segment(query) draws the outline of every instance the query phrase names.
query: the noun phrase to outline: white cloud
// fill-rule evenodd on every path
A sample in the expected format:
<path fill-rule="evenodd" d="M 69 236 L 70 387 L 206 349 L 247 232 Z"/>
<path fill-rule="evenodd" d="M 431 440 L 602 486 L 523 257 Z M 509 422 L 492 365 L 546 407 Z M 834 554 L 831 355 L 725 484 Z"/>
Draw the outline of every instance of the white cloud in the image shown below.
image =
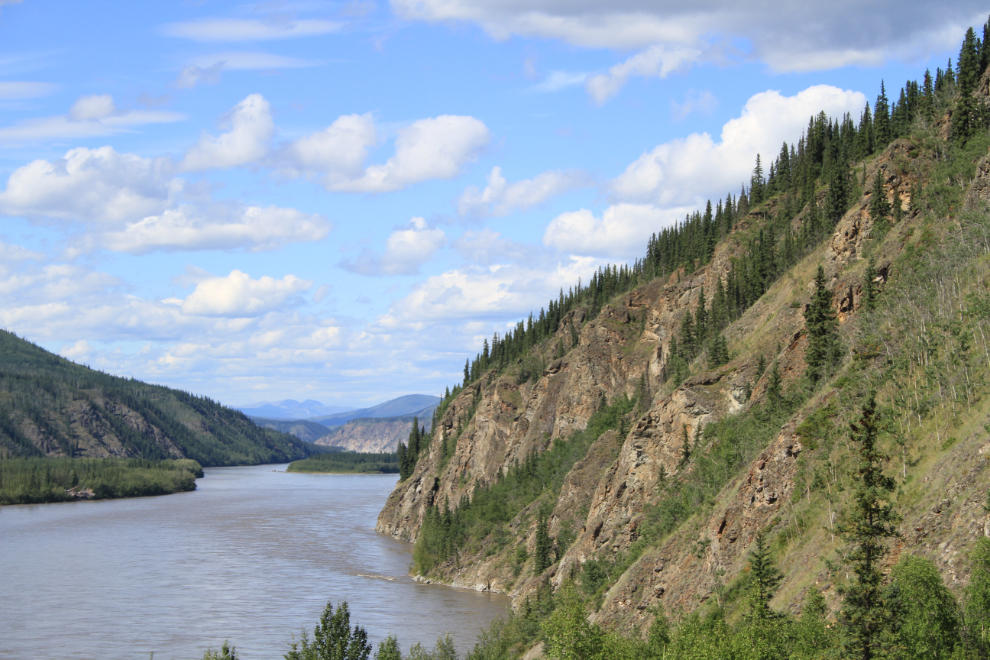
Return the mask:
<path fill-rule="evenodd" d="M 373 117 L 368 113 L 361 115 L 356 114 L 341 116 L 325 129 L 306 136 L 285 145 L 278 158 L 284 172 L 290 175 L 313 175 L 321 177 L 325 185 L 329 187 L 338 182 L 353 180 L 361 175 L 368 151 L 379 139 Z"/>
<path fill-rule="evenodd" d="M 0 127 L 0 143 L 18 143 L 59 138 L 79 138 L 103 136 L 132 131 L 141 125 L 182 121 L 186 116 L 175 112 L 148 110 L 116 110 L 111 95 L 88 95 L 78 98 L 67 115 L 62 115 L 29 119 L 10 126 Z"/>
<path fill-rule="evenodd" d="M 68 116 L 70 120 L 76 121 L 101 120 L 116 114 L 116 109 L 111 95 L 107 94 L 101 95 L 86 95 L 79 98 L 69 110 Z"/>
<path fill-rule="evenodd" d="M 73 361 L 79 362 L 91 354 L 91 348 L 89 344 L 86 340 L 79 340 L 71 345 L 66 345 L 59 351 L 59 355 Z"/>
<path fill-rule="evenodd" d="M 48 83 L 36 82 L 8 81 L 0 81 L 0 100 L 19 100 L 42 97 L 52 93 L 57 89 L 56 85 Z"/>
<path fill-rule="evenodd" d="M 757 154 L 762 154 L 765 163 L 775 158 L 785 140 L 793 141 L 807 125 L 809 117 L 823 110 L 828 116 L 841 117 L 846 111 L 858 116 L 867 101 L 864 94 L 819 84 L 788 98 L 773 90 L 754 95 L 747 102 L 740 116 L 729 121 L 723 127 L 719 143 L 706 133 L 697 133 L 659 145 L 633 162 L 611 185 L 611 192 L 616 201 L 652 203 L 664 208 L 677 205 L 704 204 L 706 197 L 736 190 L 741 183 L 749 179 Z"/>
<path fill-rule="evenodd" d="M 688 208 L 663 209 L 649 204 L 616 204 L 607 208 L 600 219 L 587 209 L 560 214 L 552 220 L 545 231 L 543 239 L 544 244 L 566 253 L 621 258 L 640 257 L 649 236 L 683 218 Z"/>
<path fill-rule="evenodd" d="M 517 320 L 530 311 L 545 305 L 548 298 L 555 295 L 559 288 L 566 290 L 582 277 L 586 280 L 599 264 L 596 259 L 581 257 L 547 267 L 514 264 L 494 265 L 484 268 L 471 267 L 449 271 L 431 277 L 414 288 L 411 293 L 391 306 L 389 312 L 378 319 L 375 324 L 386 329 L 408 328 L 419 329 L 430 326 L 439 328 L 439 322 L 456 319 L 477 321 L 483 319 L 507 319 Z"/>
<path fill-rule="evenodd" d="M 524 210 L 540 204 L 555 196 L 574 188 L 590 184 L 590 177 L 585 173 L 577 170 L 544 172 L 533 178 L 508 184 L 501 172 L 501 168 L 497 166 L 491 170 L 485 189 L 480 191 L 475 185 L 467 187 L 458 202 L 458 211 L 463 216 L 503 216 L 518 210 Z"/>
<path fill-rule="evenodd" d="M 672 73 L 682 70 L 700 58 L 702 51 L 697 48 L 653 46 L 610 68 L 607 74 L 600 74 L 587 79 L 586 90 L 595 102 L 600 105 L 615 95 L 632 76 L 665 78 Z"/>
<path fill-rule="evenodd" d="M 251 94 L 238 104 L 228 115 L 227 122 L 231 129 L 227 132 L 215 137 L 204 132 L 199 141 L 188 150 L 181 164 L 181 169 L 193 171 L 217 168 L 228 168 L 257 162 L 267 154 L 275 128 L 271 115 L 270 104 L 259 94 Z"/>
<path fill-rule="evenodd" d="M 420 266 L 431 258 L 446 242 L 446 235 L 441 229 L 429 226 L 422 217 L 413 217 L 407 228 L 394 230 L 387 240 L 384 253 L 380 256 L 366 250 L 354 261 L 343 261 L 339 264 L 348 271 L 371 276 L 396 275 L 409 275 L 418 273 Z"/>
<path fill-rule="evenodd" d="M 675 121 L 681 121 L 688 115 L 694 112 L 700 112 L 704 114 L 710 114 L 717 105 L 718 101 L 710 91 L 706 90 L 699 92 L 695 90 L 689 90 L 683 103 L 678 103 L 672 99 L 670 103 L 671 105 L 671 113 Z"/>
<path fill-rule="evenodd" d="M 245 206 L 217 204 L 204 209 L 185 205 L 128 224 L 119 230 L 107 231 L 98 237 L 99 246 L 115 251 L 141 254 L 156 251 L 217 250 L 243 248 L 252 252 L 272 250 L 291 243 L 320 241 L 328 235 L 331 226 L 321 215 L 307 214 L 291 208 Z"/>
<path fill-rule="evenodd" d="M 224 18 L 208 18 L 167 24 L 161 30 L 167 36 L 182 38 L 203 42 L 249 41 L 282 39 L 324 35 L 339 31 L 343 24 L 331 21 L 315 19 L 272 19 L 268 20 Z"/>
<path fill-rule="evenodd" d="M 6 189 L 0 192 L 0 212 L 9 215 L 83 221 L 98 224 L 114 223 L 161 212 L 176 200 L 184 185 L 181 180 L 171 178 L 172 163 L 167 158 L 151 159 L 129 154 L 120 154 L 108 146 L 96 149 L 78 148 L 68 151 L 63 158 L 55 161 L 36 160 L 15 170 L 8 179 Z"/>
<path fill-rule="evenodd" d="M 259 207 L 238 203 L 212 201 L 181 179 L 173 176 L 175 165 L 169 158 L 152 159 L 116 152 L 110 146 L 97 149 L 78 148 L 69 151 L 63 159 L 53 161 L 37 160 L 13 171 L 0 195 L 0 213 L 38 220 L 53 220 L 82 223 L 89 231 L 77 242 L 86 250 L 106 249 L 137 254 L 158 250 L 244 249 L 254 251 L 274 249 L 289 243 L 320 241 L 330 232 L 330 225 L 322 216 L 304 213 L 291 208 Z"/>
<path fill-rule="evenodd" d="M 216 277 L 200 282 L 195 289 L 181 304 L 182 313 L 195 316 L 218 316 L 238 318 L 256 316 L 278 309 L 295 297 L 311 288 L 313 282 L 309 280 L 302 280 L 292 275 L 287 275 L 279 280 L 266 276 L 253 280 L 249 275 L 238 270 L 233 270 L 227 277 Z"/>
<path fill-rule="evenodd" d="M 599 104 L 614 95 L 631 76 L 660 76 L 702 61 L 724 62 L 728 59 L 756 59 L 781 72 L 822 70 L 848 66 L 875 66 L 889 60 L 916 61 L 934 52 L 957 48 L 965 27 L 984 22 L 987 8 L 976 0 L 961 0 L 945 7 L 945 3 L 810 3 L 757 0 L 748 3 L 728 2 L 686 3 L 679 0 L 616 0 L 606 3 L 584 1 L 534 0 L 527 2 L 505 2 L 501 0 L 391 0 L 394 11 L 402 18 L 440 23 L 460 21 L 478 24 L 495 39 L 504 40 L 514 35 L 560 40 L 578 47 L 641 51 L 587 83 L 588 91 Z M 739 53 L 738 43 L 748 44 L 750 53 Z"/>
<path fill-rule="evenodd" d="M 328 183 L 328 189 L 335 191 L 373 193 L 400 190 L 414 184 L 433 179 L 449 179 L 455 177 L 466 163 L 474 159 L 490 141 L 490 134 L 484 123 L 470 116 L 441 115 L 435 118 L 422 119 L 400 130 L 395 142 L 395 155 L 384 164 L 368 166 L 359 178 Z"/>

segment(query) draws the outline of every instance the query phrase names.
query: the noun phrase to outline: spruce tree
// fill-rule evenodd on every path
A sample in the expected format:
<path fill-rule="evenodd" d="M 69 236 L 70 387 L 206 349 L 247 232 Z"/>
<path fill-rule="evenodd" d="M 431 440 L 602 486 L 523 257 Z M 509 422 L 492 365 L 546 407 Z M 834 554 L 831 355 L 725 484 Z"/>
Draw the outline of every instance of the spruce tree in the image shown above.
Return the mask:
<path fill-rule="evenodd" d="M 783 578 L 783 574 L 778 570 L 772 559 L 767 542 L 765 529 L 761 529 L 756 535 L 753 548 L 749 553 L 748 564 L 750 571 L 750 590 L 749 599 L 750 609 L 749 618 L 760 621 L 777 618 L 781 615 L 771 610 L 769 604 Z"/>
<path fill-rule="evenodd" d="M 884 82 L 882 80 L 880 93 L 877 98 L 874 115 L 874 151 L 882 151 L 892 140 L 892 134 L 890 122 L 890 117 L 889 102 L 885 90 Z"/>
<path fill-rule="evenodd" d="M 849 203 L 851 188 L 848 163 L 838 144 L 838 140 L 832 140 L 829 145 L 828 151 L 830 166 L 828 173 L 828 190 L 825 202 L 825 208 L 826 216 L 832 226 L 835 226 L 845 213 Z"/>
<path fill-rule="evenodd" d="M 894 480 L 883 473 L 883 463 L 887 458 L 879 448 L 880 427 L 877 418 L 875 395 L 871 393 L 863 408 L 859 422 L 850 425 L 852 439 L 858 446 L 859 462 L 852 504 L 839 528 L 840 535 L 853 546 L 845 560 L 852 570 L 853 576 L 849 584 L 839 586 L 843 601 L 839 616 L 843 634 L 843 647 L 847 657 L 870 660 L 881 655 L 886 619 L 883 591 L 884 586 L 883 559 L 888 554 L 887 540 L 898 536 L 897 528 L 900 518 L 893 509 Z"/>
<path fill-rule="evenodd" d="M 403 481 L 409 477 L 412 471 L 406 447 L 400 440 L 397 451 L 400 473 L 400 481 Z"/>
<path fill-rule="evenodd" d="M 766 398 L 769 405 L 778 411 L 783 401 L 782 376 L 778 363 L 775 359 L 768 377 L 766 392 L 767 394 Z"/>
<path fill-rule="evenodd" d="M 979 104 L 973 95 L 979 81 L 980 69 L 979 55 L 977 51 L 977 42 L 973 28 L 968 28 L 958 60 L 957 80 L 958 98 L 952 117 L 952 127 L 953 137 L 957 142 L 964 143 L 973 135 L 981 124 Z"/>
<path fill-rule="evenodd" d="M 875 280 L 877 276 L 874 262 L 870 260 L 865 271 L 862 292 L 862 305 L 867 310 L 873 310 L 876 308 L 877 296 L 877 292 Z"/>
<path fill-rule="evenodd" d="M 541 513 L 538 519 L 536 534 L 534 553 L 534 570 L 537 575 L 541 574 L 551 565 L 551 561 L 550 557 L 552 548 L 552 542 L 549 535 L 548 528 L 548 522 L 546 516 Z"/>
<path fill-rule="evenodd" d="M 842 361 L 842 351 L 841 342 L 838 332 L 838 324 L 835 311 L 832 306 L 832 292 L 827 288 L 823 268 L 819 265 L 815 279 L 815 292 L 804 314 L 807 328 L 808 339 L 805 355 L 807 367 L 806 374 L 812 384 L 816 384 L 823 378 L 831 374 L 832 370 Z"/>

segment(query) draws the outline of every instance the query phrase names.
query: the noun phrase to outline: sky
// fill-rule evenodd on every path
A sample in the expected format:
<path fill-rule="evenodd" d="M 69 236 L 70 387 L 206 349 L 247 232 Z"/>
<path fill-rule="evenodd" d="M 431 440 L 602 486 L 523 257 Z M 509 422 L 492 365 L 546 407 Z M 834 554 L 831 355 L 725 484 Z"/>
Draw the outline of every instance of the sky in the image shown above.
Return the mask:
<path fill-rule="evenodd" d="M 812 113 L 858 116 L 884 80 L 891 91 L 956 58 L 966 28 L 987 21 L 986 4 L 965 0 L 947 3 L 629 0 L 376 0 L 280 2 L 0 0 L 0 326 L 67 358 L 108 372 L 175 387 L 234 405 L 290 398 L 359 407 L 409 393 L 440 394 L 460 379 L 464 363 L 490 339 L 606 263 L 630 263 L 644 254 L 647 238 L 710 200 L 738 193 L 759 153 L 772 160 L 783 141 L 796 142 Z"/>

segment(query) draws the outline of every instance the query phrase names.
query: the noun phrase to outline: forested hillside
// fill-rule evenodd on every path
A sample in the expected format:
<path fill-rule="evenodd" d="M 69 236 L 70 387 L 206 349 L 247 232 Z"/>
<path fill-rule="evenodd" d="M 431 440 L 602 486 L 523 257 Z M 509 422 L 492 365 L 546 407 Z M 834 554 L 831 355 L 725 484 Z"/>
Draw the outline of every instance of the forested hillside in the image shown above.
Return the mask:
<path fill-rule="evenodd" d="M 737 196 L 729 195 L 653 236 L 641 261 L 602 269 L 586 284 L 578 283 L 507 333 L 487 341 L 436 410 L 431 434 L 399 447 L 409 466 L 379 517 L 378 530 L 414 543 L 415 572 L 425 579 L 513 595 L 516 611 L 484 637 L 471 657 L 633 658 L 668 657 L 987 657 L 990 622 L 990 341 L 990 50 L 990 22 L 980 38 L 970 29 L 955 66 L 905 84 L 894 101 L 881 83 L 878 98 L 856 118 L 818 115 L 768 163 L 756 153 L 752 177 Z"/>
<path fill-rule="evenodd" d="M 313 446 L 287 434 L 257 426 L 245 416 L 210 399 L 138 381 L 113 376 L 67 361 L 5 331 L 0 331 L 0 459 L 48 457 L 89 458 L 193 459 L 203 466 L 210 466 L 285 462 L 309 456 Z"/>

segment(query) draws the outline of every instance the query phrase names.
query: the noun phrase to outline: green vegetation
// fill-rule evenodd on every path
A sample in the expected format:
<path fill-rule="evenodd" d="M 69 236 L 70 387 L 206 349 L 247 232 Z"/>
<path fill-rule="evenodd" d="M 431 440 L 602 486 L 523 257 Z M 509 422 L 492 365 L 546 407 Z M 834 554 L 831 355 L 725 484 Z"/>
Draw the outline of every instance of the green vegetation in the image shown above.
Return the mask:
<path fill-rule="evenodd" d="M 72 458 L 120 451 L 125 457 L 155 460 L 185 457 L 207 466 L 254 464 L 280 462 L 303 458 L 313 451 L 312 445 L 277 431 L 259 428 L 244 415 L 204 397 L 106 374 L 67 361 L 5 331 L 0 331 L 0 459 L 52 456 Z"/>
<path fill-rule="evenodd" d="M 350 452 L 345 451 L 316 454 L 306 459 L 292 462 L 287 468 L 287 472 L 332 473 L 396 474 L 400 471 L 399 455 L 395 453 L 372 453 Z"/>
<path fill-rule="evenodd" d="M 367 660 L 371 657 L 372 647 L 364 628 L 358 625 L 350 626 L 350 614 L 347 602 L 343 600 L 335 610 L 329 601 L 314 629 L 312 638 L 303 630 L 298 641 L 293 638 L 289 645 L 291 650 L 284 655 L 285 660 Z M 440 638 L 432 651 L 426 649 L 417 643 L 410 649 L 409 660 L 456 660 L 457 656 L 452 639 L 447 635 Z M 373 660 L 402 660 L 399 643 L 395 635 L 389 635 L 379 643 Z M 209 650 L 202 660 L 238 660 L 230 646 L 230 656 L 220 656 Z"/>
<path fill-rule="evenodd" d="M 397 459 L 399 467 L 400 480 L 404 480 L 411 475 L 422 451 L 428 448 L 430 441 L 430 435 L 426 433 L 425 428 L 420 426 L 418 417 L 414 417 L 408 440 L 408 446 L 400 441 L 397 450 Z M 436 423 L 436 414 L 432 422 Z"/>
<path fill-rule="evenodd" d="M 868 162 L 898 138 L 906 137 L 876 177 L 867 208 L 873 224 L 863 248 L 861 304 L 841 335 L 831 291 L 820 267 L 805 312 L 805 376 L 784 388 L 784 371 L 794 367 L 781 353 L 760 359 L 756 380 L 765 379 L 765 398 L 742 413 L 698 429 L 683 428 L 682 461 L 674 478 L 662 473 L 655 494 L 634 522 L 638 538 L 623 552 L 592 557 L 555 593 L 546 583 L 519 609 L 485 633 L 470 658 L 513 658 L 541 640 L 550 658 L 653 658 L 990 657 L 990 540 L 979 538 L 971 555 L 972 581 L 959 604 L 930 561 L 904 551 L 892 572 L 884 561 L 897 521 L 893 502 L 914 497 L 907 468 L 959 442 L 953 430 L 976 421 L 990 382 L 990 259 L 990 219 L 985 212 L 966 212 L 963 198 L 990 143 L 990 111 L 973 93 L 990 60 L 989 21 L 982 42 L 968 31 L 956 68 L 925 75 L 923 84 L 909 81 L 892 102 L 882 84 L 874 107 L 866 106 L 857 125 L 849 115 L 835 121 L 819 113 L 797 145 L 784 145 L 766 176 L 759 156 L 749 186 L 654 237 L 642 262 L 601 270 L 587 288 L 579 284 L 504 337 L 495 336 L 465 368 L 464 382 L 446 393 L 440 412 L 466 387 L 514 368 L 521 384 L 576 344 L 579 319 L 591 319 L 615 296 L 658 277 L 677 278 L 710 262 L 719 241 L 727 241 L 730 258 L 725 277 L 684 316 L 667 360 L 668 387 L 679 385 L 692 373 L 725 365 L 731 358 L 723 331 L 806 256 L 818 249 L 866 185 Z M 709 514 L 728 487 L 792 419 L 802 442 L 794 491 L 804 494 L 758 535 L 747 570 L 694 614 L 675 613 L 675 626 L 660 611 L 647 639 L 626 638 L 587 620 L 606 592 L 640 556 Z M 555 496 L 551 488 L 537 491 L 543 457 L 536 455 L 451 509 L 448 501 L 429 508 L 417 545 L 416 568 L 423 572 L 482 549 L 494 554 L 514 542 L 504 523 L 517 518 L 526 534 L 536 525 L 538 538 Z M 815 518 L 828 503 L 828 532 L 838 531 L 845 543 L 840 562 L 825 561 L 842 602 L 838 621 L 829 621 L 826 601 L 815 587 L 808 590 L 800 617 L 772 610 L 770 603 L 780 578 L 772 554 L 805 542 L 821 529 Z M 887 199 L 884 174 L 910 189 L 911 225 L 904 228 L 904 198 Z M 900 455 L 897 481 L 882 470 L 893 449 Z M 838 530 L 833 530 L 833 502 L 845 513 Z M 845 442 L 837 430 L 854 419 L 853 432 Z M 506 495 L 492 498 L 492 492 L 509 479 Z M 515 574 L 528 555 L 516 551 Z M 533 557 L 537 576 L 547 560 Z M 952 117 L 948 142 L 944 138 L 946 116 Z"/>
<path fill-rule="evenodd" d="M 192 460 L 169 460 L 121 459 L 106 458 L 102 459 L 16 459 L 0 460 L 0 504 L 30 504 L 68 501 L 76 499 L 99 499 L 158 495 L 195 490 L 195 478 L 204 476 L 200 465 Z"/>
<path fill-rule="evenodd" d="M 584 457 L 592 443 L 608 430 L 619 428 L 621 421 L 635 406 L 635 401 L 621 395 L 609 405 L 603 403 L 590 419 L 586 429 L 575 433 L 568 439 L 558 439 L 544 452 L 534 452 L 502 474 L 495 483 L 478 486 L 470 499 L 464 498 L 453 511 L 446 502 L 428 508 L 414 550 L 415 568 L 421 574 L 427 574 L 438 564 L 453 558 L 462 550 L 469 552 L 476 551 L 484 542 L 494 553 L 509 539 L 506 526 L 519 512 L 539 499 L 546 506 L 555 500 L 566 476 L 576 462 Z M 544 552 L 549 553 L 549 546 L 541 546 Z M 558 543 L 557 555 L 563 552 Z"/>

